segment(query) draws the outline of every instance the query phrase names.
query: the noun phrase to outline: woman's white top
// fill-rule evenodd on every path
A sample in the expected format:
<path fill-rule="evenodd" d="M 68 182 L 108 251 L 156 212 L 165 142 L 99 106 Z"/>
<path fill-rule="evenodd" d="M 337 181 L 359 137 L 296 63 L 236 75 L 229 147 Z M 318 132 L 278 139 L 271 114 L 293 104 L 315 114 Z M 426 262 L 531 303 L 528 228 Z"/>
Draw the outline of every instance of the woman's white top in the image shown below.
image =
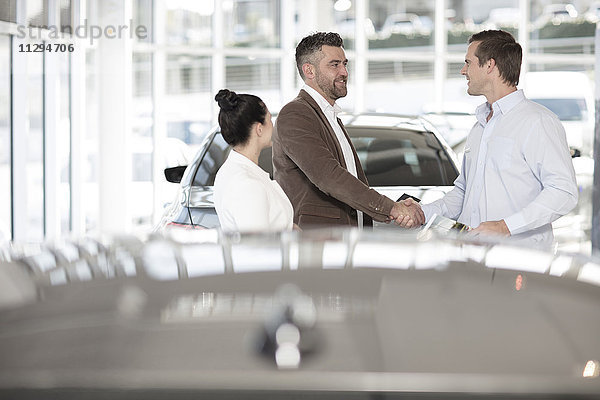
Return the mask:
<path fill-rule="evenodd" d="M 270 179 L 269 174 L 244 155 L 232 150 L 227 159 L 217 173 L 214 184 L 214 201 L 216 210 L 222 229 L 228 231 L 274 231 L 291 230 L 293 226 L 293 206 L 282 189 L 276 181 Z"/>

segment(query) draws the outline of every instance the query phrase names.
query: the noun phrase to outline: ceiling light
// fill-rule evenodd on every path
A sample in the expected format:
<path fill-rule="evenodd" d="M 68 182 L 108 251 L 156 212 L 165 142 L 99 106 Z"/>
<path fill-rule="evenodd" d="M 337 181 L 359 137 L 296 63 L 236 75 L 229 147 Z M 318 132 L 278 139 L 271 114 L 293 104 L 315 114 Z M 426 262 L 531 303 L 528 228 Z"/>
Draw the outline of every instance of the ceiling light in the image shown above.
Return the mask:
<path fill-rule="evenodd" d="M 334 5 L 334 9 L 341 12 L 349 10 L 351 8 L 352 4 L 350 0 L 337 0 Z"/>

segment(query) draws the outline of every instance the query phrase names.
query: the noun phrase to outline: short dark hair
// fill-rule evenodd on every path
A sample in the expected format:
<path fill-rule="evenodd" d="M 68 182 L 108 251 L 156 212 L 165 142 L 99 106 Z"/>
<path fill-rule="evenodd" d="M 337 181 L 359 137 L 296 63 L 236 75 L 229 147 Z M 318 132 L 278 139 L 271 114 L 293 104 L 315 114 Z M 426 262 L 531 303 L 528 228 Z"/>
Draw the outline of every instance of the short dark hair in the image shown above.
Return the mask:
<path fill-rule="evenodd" d="M 486 30 L 481 32 L 474 34 L 469 38 L 468 43 L 479 42 L 475 55 L 479 60 L 479 65 L 481 66 L 490 59 L 494 59 L 501 77 L 505 83 L 516 86 L 519 82 L 521 64 L 522 60 L 522 49 L 511 34 L 505 31 L 499 30 Z"/>
<path fill-rule="evenodd" d="M 215 98 L 220 108 L 218 120 L 222 135 L 226 142 L 233 146 L 246 143 L 249 139 L 251 127 L 256 123 L 265 123 L 267 108 L 263 101 L 257 96 L 249 94 L 238 94 L 232 91 L 226 89 L 222 89 L 217 94 Z"/>
<path fill-rule="evenodd" d="M 338 33 L 330 32 L 316 32 L 302 39 L 297 46 L 295 55 L 297 67 L 301 77 L 304 79 L 304 74 L 302 70 L 302 64 L 309 63 L 316 66 L 320 60 L 319 53 L 324 45 L 343 48 L 343 40 Z"/>

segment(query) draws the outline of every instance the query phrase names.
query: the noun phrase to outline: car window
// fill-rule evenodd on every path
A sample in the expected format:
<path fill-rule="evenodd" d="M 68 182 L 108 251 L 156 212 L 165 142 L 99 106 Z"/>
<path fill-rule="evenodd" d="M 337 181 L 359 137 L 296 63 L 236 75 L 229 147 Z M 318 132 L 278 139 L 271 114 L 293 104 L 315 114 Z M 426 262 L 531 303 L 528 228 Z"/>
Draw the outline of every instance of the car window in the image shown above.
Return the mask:
<path fill-rule="evenodd" d="M 432 186 L 451 185 L 457 176 L 457 172 L 454 168 L 448 156 L 433 134 L 428 132 L 418 132 L 395 129 L 378 129 L 353 127 L 347 129 L 369 182 L 370 186 Z"/>
<path fill-rule="evenodd" d="M 457 176 L 457 172 L 449 158 L 434 134 L 427 132 L 418 132 L 398 129 L 347 127 L 348 132 L 355 147 L 359 158 L 371 186 L 434 186 L 451 185 Z M 217 133 L 200 163 L 194 181 L 193 186 L 212 186 L 217 172 L 226 159 L 230 151 L 230 147 L 224 140 L 220 133 Z M 259 166 L 272 176 L 273 172 L 271 147 L 262 151 L 259 160 Z"/>
<path fill-rule="evenodd" d="M 542 105 L 550 110 L 558 116 L 561 121 L 580 121 L 585 119 L 587 110 L 585 100 L 582 98 L 579 99 L 575 98 L 545 98 L 541 99 L 531 99 L 534 101 Z"/>
<path fill-rule="evenodd" d="M 193 186 L 213 186 L 215 177 L 218 170 L 225 161 L 231 150 L 231 147 L 225 141 L 220 133 L 216 133 L 207 150 L 200 162 L 193 181 Z"/>

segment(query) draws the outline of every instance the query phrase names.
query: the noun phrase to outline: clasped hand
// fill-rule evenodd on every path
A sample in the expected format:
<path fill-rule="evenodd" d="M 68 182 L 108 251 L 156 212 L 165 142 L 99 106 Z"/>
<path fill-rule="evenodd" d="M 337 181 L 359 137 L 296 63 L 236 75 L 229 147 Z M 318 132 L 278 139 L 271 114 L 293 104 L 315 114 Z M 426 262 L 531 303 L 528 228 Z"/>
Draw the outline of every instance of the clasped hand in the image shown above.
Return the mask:
<path fill-rule="evenodd" d="M 392 220 L 398 225 L 405 228 L 412 228 L 417 227 L 425 223 L 425 216 L 419 204 L 411 198 L 410 198 L 396 202 L 390 213 L 390 220 Z"/>

